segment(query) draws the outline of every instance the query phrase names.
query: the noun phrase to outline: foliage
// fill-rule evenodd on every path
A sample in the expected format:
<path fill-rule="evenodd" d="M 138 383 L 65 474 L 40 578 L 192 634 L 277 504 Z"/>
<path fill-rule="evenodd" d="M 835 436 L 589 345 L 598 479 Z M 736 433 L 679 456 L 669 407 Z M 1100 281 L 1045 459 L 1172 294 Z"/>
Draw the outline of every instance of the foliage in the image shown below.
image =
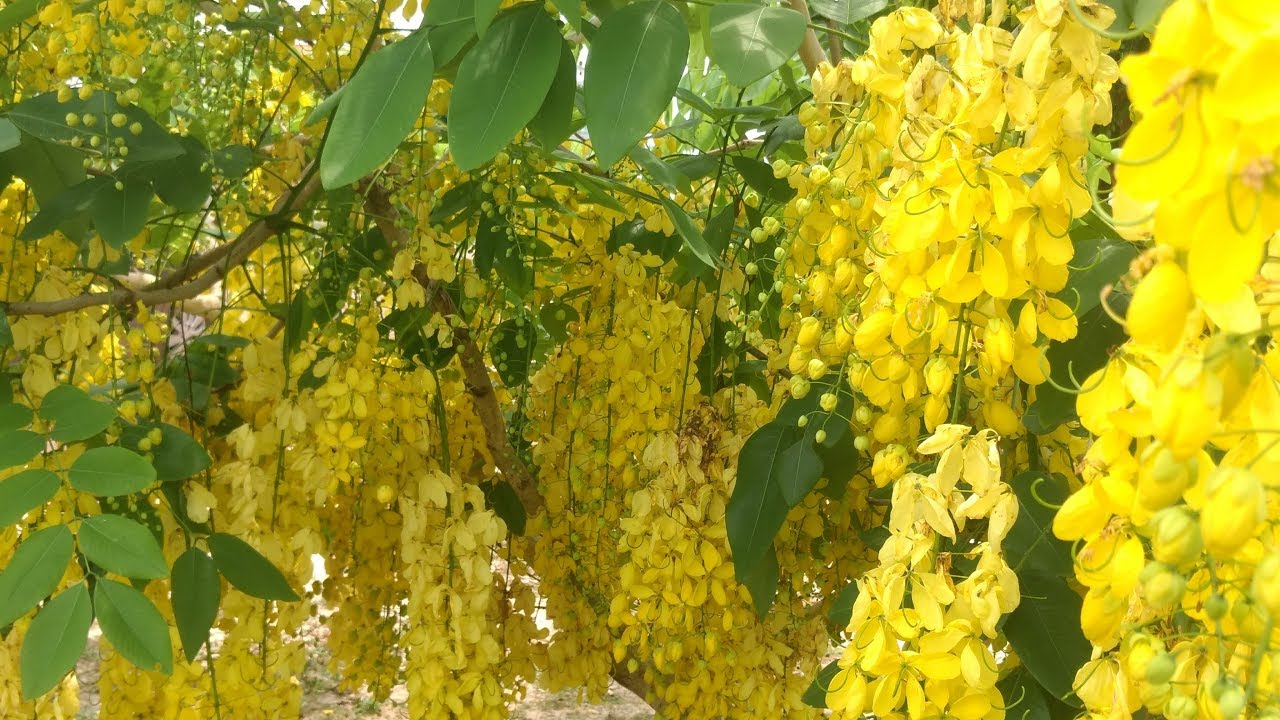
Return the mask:
<path fill-rule="evenodd" d="M 94 622 L 101 629 L 100 718 L 297 718 L 306 620 L 326 625 L 334 674 L 382 699 L 404 682 L 411 716 L 497 718 L 534 683 L 600 700 L 611 678 L 639 693 L 664 717 L 1067 717 L 1266 718 L 1280 713 L 1280 536 L 1276 303 L 1280 102 L 1265 74 L 1280 54 L 1280 17 L 1269 4 L 1230 0 L 1082 0 L 722 2 L 711 0 L 221 2 L 12 0 L 0 6 L 0 322 L 0 719 L 76 715 L 75 666 Z"/>

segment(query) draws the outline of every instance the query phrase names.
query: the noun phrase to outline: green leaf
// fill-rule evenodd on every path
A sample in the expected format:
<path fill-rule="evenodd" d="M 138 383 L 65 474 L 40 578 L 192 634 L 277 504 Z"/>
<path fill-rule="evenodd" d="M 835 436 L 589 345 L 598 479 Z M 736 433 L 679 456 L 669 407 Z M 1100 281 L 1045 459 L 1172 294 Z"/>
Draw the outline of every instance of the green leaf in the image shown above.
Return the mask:
<path fill-rule="evenodd" d="M 544 148 L 554 149 L 571 136 L 574 105 L 577 93 L 577 67 L 568 44 L 562 42 L 560 58 L 554 79 L 539 109 L 528 125 L 529 130 Z"/>
<path fill-rule="evenodd" d="M 231 180 L 239 179 L 258 163 L 258 159 L 251 148 L 243 145 L 228 145 L 214 151 L 209 155 L 214 170 L 225 178 Z"/>
<path fill-rule="evenodd" d="M 0 168 L 24 180 L 36 196 L 37 203 L 42 205 L 49 202 L 64 190 L 81 182 L 86 178 L 83 161 L 86 155 L 75 149 L 25 136 L 22 144 L 0 156 Z"/>
<path fill-rule="evenodd" d="M 1065 477 L 1028 470 L 1016 476 L 1011 483 L 1020 504 L 1018 516 L 1003 545 L 1003 550 L 1013 571 L 1019 572 L 1024 568 L 1062 577 L 1071 576 L 1074 570 L 1074 563 L 1070 544 L 1058 539 L 1051 529 L 1056 510 L 1070 494 Z"/>
<path fill-rule="evenodd" d="M 0 405 L 0 431 L 6 431 L 27 428 L 35 417 L 30 408 L 14 403 Z"/>
<path fill-rule="evenodd" d="M 24 515 L 47 502 L 56 494 L 61 485 L 58 476 L 49 470 L 39 469 L 30 469 L 16 474 L 0 482 L 0 528 L 11 526 L 18 522 Z"/>
<path fill-rule="evenodd" d="M 145 489 L 156 481 L 156 469 L 145 459 L 136 453 L 121 447 L 100 447 L 87 450 L 74 461 L 68 473 L 69 482 L 76 489 L 99 496 L 108 497 L 129 494 Z"/>
<path fill-rule="evenodd" d="M 34 532 L 18 545 L 9 563 L 0 574 L 0 628 L 10 625 L 55 591 L 72 558 L 73 550 L 73 535 L 66 525 L 56 525 Z"/>
<path fill-rule="evenodd" d="M 802 436 L 784 450 L 778 463 L 775 467 L 775 480 L 788 506 L 793 507 L 799 504 L 818 482 L 823 472 L 823 463 L 817 452 L 812 437 Z"/>
<path fill-rule="evenodd" d="M 502 480 L 482 485 L 487 506 L 491 508 L 504 522 L 512 535 L 524 535 L 527 522 L 527 513 L 519 496 L 509 482 Z"/>
<path fill-rule="evenodd" d="M 1161 16 L 1173 0 L 1132 0 L 1132 17 L 1134 27 L 1145 32 L 1149 31 L 1155 28 Z"/>
<path fill-rule="evenodd" d="M 770 74 L 794 55 L 804 39 L 806 24 L 804 16 L 792 9 L 744 4 L 724 3 L 710 7 L 710 43 L 708 48 L 710 57 L 722 70 L 732 84 L 746 86 Z"/>
<path fill-rule="evenodd" d="M 0 33 L 4 33 L 17 26 L 31 17 L 38 11 L 44 0 L 14 0 L 0 10 Z"/>
<path fill-rule="evenodd" d="M 474 0 L 431 0 L 424 12 L 423 27 L 429 28 L 429 38 L 433 56 L 433 64 L 438 69 L 447 67 L 467 45 L 475 39 L 476 32 Z"/>
<path fill-rule="evenodd" d="M 427 31 L 420 29 L 405 38 L 372 53 L 348 83 L 343 101 L 338 105 L 321 155 L 320 170 L 322 184 L 327 190 L 348 185 L 370 173 L 390 158 L 402 141 L 412 130 L 426 102 L 434 69 Z"/>
<path fill-rule="evenodd" d="M 430 29 L 431 45 L 431 58 L 439 72 L 447 72 L 460 52 L 476 38 L 476 25 L 471 16 L 471 4 L 468 0 L 465 17 L 455 18 Z"/>
<path fill-rule="evenodd" d="M 826 443 L 818 444 L 817 452 L 823 463 L 823 475 L 829 482 L 819 490 L 825 495 L 836 500 L 842 499 L 847 490 L 849 481 L 865 466 L 864 457 L 858 450 L 852 433 L 843 433 L 833 446 Z M 831 431 L 828 431 L 828 442 L 831 438 Z"/>
<path fill-rule="evenodd" d="M 557 171 L 552 171 L 544 174 L 550 178 L 559 181 L 558 184 L 574 186 L 586 193 L 591 202 L 622 213 L 628 212 L 625 207 L 605 189 L 597 179 L 579 172 Z"/>
<path fill-rule="evenodd" d="M 556 75 L 564 43 L 555 26 L 540 5 L 532 4 L 504 16 L 468 53 L 459 67 L 448 111 L 449 146 L 455 162 L 462 171 L 472 170 L 489 161 L 512 140 L 518 131 L 534 118 L 548 94 Z"/>
<path fill-rule="evenodd" d="M 151 430 L 159 428 L 161 432 L 161 442 L 149 450 L 156 473 L 156 479 L 161 482 L 172 482 L 186 479 L 211 467 L 211 459 L 206 449 L 190 435 L 178 427 L 165 423 L 127 426 L 121 436 L 121 443 L 136 451 L 138 444 Z"/>
<path fill-rule="evenodd" d="M 788 398 L 777 414 L 776 421 L 798 426 L 801 417 L 808 417 L 803 434 L 809 439 L 816 442 L 816 435 L 819 430 L 826 430 L 827 436 L 821 445 L 826 448 L 834 448 L 847 435 L 851 434 L 851 427 L 848 420 L 853 414 L 854 397 L 844 377 L 837 373 L 830 373 L 813 383 L 811 391 L 802 399 Z M 821 408 L 821 396 L 833 392 L 836 396 L 836 406 L 830 413 Z"/>
<path fill-rule="evenodd" d="M 63 443 L 76 442 L 95 436 L 107 428 L 117 417 L 116 409 L 112 405 L 95 400 L 82 390 L 74 386 L 63 384 L 55 387 L 46 394 L 42 401 L 39 412 L 41 417 L 47 422 L 53 424 L 49 434 L 52 440 Z"/>
<path fill-rule="evenodd" d="M 342 85 L 318 104 L 317 104 L 303 121 L 303 127 L 312 125 L 327 117 L 333 113 L 349 85 Z"/>
<path fill-rule="evenodd" d="M 88 633 L 93 620 L 92 602 L 86 584 L 82 582 L 69 588 L 46 603 L 33 620 L 24 638 L 20 656 L 21 687 L 23 698 L 29 701 L 39 697 L 56 687 L 67 674 L 73 670 L 87 645 Z"/>
<path fill-rule="evenodd" d="M 580 31 L 582 18 L 581 12 L 581 8 L 579 0 L 553 0 L 553 4 L 565 19 L 568 24 L 572 29 Z"/>
<path fill-rule="evenodd" d="M 875 15 L 889 6 L 889 0 L 812 0 L 810 6 L 814 13 L 848 26 Z"/>
<path fill-rule="evenodd" d="M 660 232 L 647 230 L 644 219 L 637 218 L 614 226 L 606 243 L 606 250 L 612 254 L 630 244 L 637 252 L 650 254 L 668 261 L 678 257 L 682 248 L 682 241 L 677 237 L 664 234 Z"/>
<path fill-rule="evenodd" d="M 246 542 L 233 536 L 219 533 L 208 536 L 206 540 L 217 568 L 221 574 L 232 586 L 253 597 L 266 600 L 296 601 L 300 598 L 289 585 L 283 574 L 263 556 Z"/>
<path fill-rule="evenodd" d="M 758 617 L 763 618 L 767 615 L 776 597 L 779 583 L 779 567 L 775 550 L 770 546 L 761 560 L 741 581 L 747 588 L 752 598 L 754 608 Z"/>
<path fill-rule="evenodd" d="M 21 142 L 21 133 L 17 127 L 9 120 L 5 118 L 0 118 L 0 152 L 4 152 L 17 147 Z"/>
<path fill-rule="evenodd" d="M 228 348 L 202 343 L 194 343 L 188 346 L 187 352 L 175 358 L 164 370 L 173 383 L 179 400 L 190 405 L 192 409 L 203 412 L 212 393 L 237 381 L 240 375 L 227 359 Z"/>
<path fill-rule="evenodd" d="M 1043 691 L 1024 667 L 1019 667 L 997 683 L 997 687 L 1000 691 L 1005 701 L 1007 720 L 1051 720 L 1049 708 Z"/>
<path fill-rule="evenodd" d="M 828 622 L 840 632 L 844 633 L 851 619 L 853 606 L 859 595 L 860 591 L 857 582 L 850 582 L 837 595 L 827 613 Z"/>
<path fill-rule="evenodd" d="M 61 228 L 65 234 L 77 241 L 83 240 L 83 228 L 87 227 L 88 213 L 97 195 L 105 189 L 112 181 L 105 177 L 95 177 L 64 189 L 57 194 L 39 203 L 39 212 L 27 222 L 18 236 L 20 240 L 30 241 L 46 237 Z"/>
<path fill-rule="evenodd" d="M 105 637 L 125 659 L 144 670 L 158 670 L 166 674 L 172 673 L 172 651 L 167 623 L 152 603 L 143 594 L 131 587 L 112 580 L 100 579 L 96 585 L 93 594 L 98 623 Z"/>
<path fill-rule="evenodd" d="M 474 18 L 477 36 L 483 37 L 486 33 L 497 14 L 502 0 L 474 0 Z"/>
<path fill-rule="evenodd" d="M 1083 317 L 1099 305 L 1104 288 L 1115 285 L 1128 271 L 1132 262 L 1139 255 L 1137 246 L 1124 240 L 1092 237 L 1075 240 L 1074 236 L 1086 233 L 1091 229 L 1086 224 L 1073 233 L 1075 251 L 1067 286 L 1053 296 L 1073 308 L 1077 317 Z"/>
<path fill-rule="evenodd" d="M 24 464 L 41 453 L 45 449 L 46 441 L 40 434 L 26 430 L 11 430 L 0 432 L 0 470 Z"/>
<path fill-rule="evenodd" d="M 1080 596 L 1061 578 L 1025 569 L 1018 574 L 1022 598 L 1018 607 L 1008 616 L 1003 628 L 1004 634 L 1024 665 L 1044 688 L 1056 697 L 1078 708 L 1081 702 L 1073 694 L 1073 683 L 1077 671 L 1090 658 L 1091 644 L 1083 635 L 1079 621 L 1082 604 Z"/>
<path fill-rule="evenodd" d="M 721 267 L 722 263 L 712 251 L 702 233 L 689 215 L 678 205 L 667 197 L 659 197 L 660 202 L 667 211 L 684 243 L 684 247 L 705 265 L 711 268 Z"/>
<path fill-rule="evenodd" d="M 150 203 L 154 193 L 149 183 L 137 178 L 130 178 L 122 182 L 119 189 L 111 182 L 95 193 L 89 209 L 95 227 L 107 245 L 118 249 L 136 236 L 145 226 L 149 216 Z"/>
<path fill-rule="evenodd" d="M 777 467 L 781 464 L 782 450 L 793 442 L 798 434 L 798 428 L 774 421 L 761 427 L 746 440 L 739 454 L 737 477 L 726 511 L 726 527 L 735 565 L 735 572 L 740 581 L 749 576 L 763 560 L 784 520 L 788 510 L 775 479 Z"/>
<path fill-rule="evenodd" d="M 584 89 L 587 125 L 599 165 L 609 167 L 619 160 L 649 131 L 668 105 L 683 74 L 689 50 L 689 31 L 680 12 L 673 6 L 660 0 L 643 0 L 628 4 L 609 16 L 594 37 L 585 67 Z"/>
<path fill-rule="evenodd" d="M 667 158 L 666 162 L 691 180 L 698 180 L 709 176 L 716 171 L 721 161 L 721 157 L 701 153 L 680 155 L 673 158 Z"/>
<path fill-rule="evenodd" d="M 149 531 L 157 544 L 162 547 L 166 540 L 163 523 L 156 506 L 152 504 L 149 493 L 143 492 L 130 495 L 99 499 L 100 513 L 118 515 L 137 523 Z M 166 506 L 166 511 L 172 511 L 171 516 L 177 516 L 177 509 Z"/>
<path fill-rule="evenodd" d="M 221 585 L 216 565 L 207 554 L 194 547 L 185 551 L 174 563 L 171 578 L 171 600 L 176 624 L 186 658 L 191 663 L 208 638 L 209 632 L 217 618 L 221 595 Z"/>
<path fill-rule="evenodd" d="M 799 120 L 797 115 L 788 115 L 761 127 L 760 130 L 766 131 L 766 137 L 761 149 L 765 156 L 772 156 L 784 145 L 791 142 L 797 142 L 804 137 L 804 129 Z"/>
<path fill-rule="evenodd" d="M 136 168 L 136 173 L 152 182 L 156 192 L 162 201 L 182 212 L 192 212 L 200 209 L 209 197 L 212 189 L 212 162 L 209 151 L 195 137 L 187 136 L 177 139 L 186 151 L 177 157 L 144 165 Z"/>
<path fill-rule="evenodd" d="M 748 185 L 766 199 L 778 203 L 786 203 L 797 193 L 785 179 L 774 178 L 772 169 L 768 164 L 756 159 L 743 156 L 732 156 L 731 161 Z"/>
<path fill-rule="evenodd" d="M 802 697 L 802 701 L 808 706 L 822 709 L 826 708 L 826 698 L 831 684 L 840 670 L 837 660 L 833 660 L 820 671 Z"/>
<path fill-rule="evenodd" d="M 176 157 L 184 151 L 172 135 L 136 104 L 121 108 L 112 92 L 98 91 L 87 99 L 75 97 L 65 102 L 59 102 L 56 93 L 47 93 L 27 98 L 8 109 L 7 118 L 24 132 L 42 140 L 61 143 L 69 142 L 78 137 L 87 147 L 94 137 L 99 137 L 102 144 L 114 143 L 114 138 L 124 138 L 131 162 L 153 161 Z M 115 114 L 125 115 L 126 128 L 136 122 L 141 129 L 138 134 L 115 127 L 110 121 Z M 67 116 L 81 117 L 92 115 L 95 123 L 90 126 L 81 121 L 72 126 L 67 123 Z"/>
<path fill-rule="evenodd" d="M 0 349 L 13 346 L 14 341 L 11 328 L 7 317 L 2 309 L 0 309 Z"/>
<path fill-rule="evenodd" d="M 504 321 L 495 328 L 490 340 L 489 347 L 492 363 L 499 377 L 507 387 L 517 387 L 524 384 L 528 378 L 531 364 L 536 348 L 537 334 L 535 324 L 523 318 L 513 318 Z"/>
<path fill-rule="evenodd" d="M 87 559 L 105 570 L 128 578 L 145 579 L 156 579 L 168 576 L 168 567 L 160 547 L 151 533 L 146 527 L 130 519 L 116 515 L 104 514 L 90 517 L 84 520 L 79 528 L 78 541 L 80 549 Z"/>
<path fill-rule="evenodd" d="M 562 342 L 568 338 L 568 325 L 579 320 L 579 314 L 572 306 L 561 302 L 550 302 L 543 306 L 539 312 L 539 319 L 543 328 L 554 341 Z"/>
<path fill-rule="evenodd" d="M 641 145 L 631 148 L 629 155 L 644 172 L 649 179 L 673 193 L 681 192 L 688 196 L 692 196 L 693 192 L 690 179 L 673 166 L 669 164 Z"/>

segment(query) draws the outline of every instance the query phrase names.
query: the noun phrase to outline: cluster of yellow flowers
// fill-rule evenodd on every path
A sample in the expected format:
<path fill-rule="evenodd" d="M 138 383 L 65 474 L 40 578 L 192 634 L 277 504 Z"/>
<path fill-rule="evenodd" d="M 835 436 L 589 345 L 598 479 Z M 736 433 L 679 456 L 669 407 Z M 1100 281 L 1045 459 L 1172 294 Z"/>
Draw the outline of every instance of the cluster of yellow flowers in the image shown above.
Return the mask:
<path fill-rule="evenodd" d="M 1111 121 L 1110 87 L 1120 74 L 1103 38 L 1089 26 L 1111 24 L 1112 10 L 1101 3 L 1048 1 L 1017 8 L 947 5 L 935 14 L 918 8 L 902 8 L 873 23 L 866 54 L 815 74 L 815 102 L 800 112 L 811 162 L 775 164 L 775 174 L 798 191 L 783 222 L 792 229 L 778 254 L 785 317 L 792 325 L 778 358 L 790 372 L 794 397 L 820 391 L 825 409 L 838 391 L 821 381 L 835 369 L 865 401 L 851 417 L 860 450 L 875 456 L 870 475 L 878 487 L 892 486 L 891 537 L 880 550 L 880 565 L 863 576 L 849 631 L 854 638 L 828 688 L 828 705 L 853 718 L 868 709 L 878 716 L 1004 717 L 1006 702 L 994 686 L 1008 651 L 997 628 L 1001 617 L 1019 605 L 1019 584 L 1000 548 L 1017 515 L 1018 502 L 1001 473 L 996 439 L 1026 434 L 1021 419 L 1048 374 L 1044 348 L 1077 335 L 1076 310 L 1061 297 L 1075 249 L 1067 230 L 1093 204 L 1085 180 L 1091 131 Z M 1070 452 L 1082 444 L 1063 426 L 1035 443 L 1006 444 L 1006 467 L 1022 465 L 1074 474 Z M 916 449 L 922 455 L 943 454 L 931 471 L 916 472 L 911 451 L 923 431 L 935 434 Z M 966 521 L 987 528 L 956 547 Z M 988 428 L 964 443 L 970 428 L 959 421 Z"/>
<path fill-rule="evenodd" d="M 889 526 L 891 534 L 880 550 L 880 565 L 858 579 L 859 592 L 848 628 L 852 638 L 827 689 L 827 705 L 845 717 L 856 718 L 868 709 L 877 717 L 894 717 L 905 708 L 911 717 L 955 717 L 964 720 L 1004 716 L 1005 702 L 996 686 L 999 668 L 993 651 L 1001 617 L 1016 608 L 1020 599 L 1018 578 L 1005 560 L 1000 548 L 1018 516 L 1018 499 L 1003 480 L 995 433 L 986 429 L 971 436 L 968 426 L 945 424 L 916 448 L 919 455 L 937 456 L 936 467 L 928 476 L 910 472 L 895 480 Z M 954 551 L 939 549 L 943 538 L 954 544 L 967 522 L 987 520 L 986 532 Z M 911 605 L 903 606 L 908 592 Z"/>
<path fill-rule="evenodd" d="M 872 25 L 870 50 L 856 60 L 820 72 L 814 82 L 815 102 L 800 114 L 816 163 L 774 166 L 799 192 L 787 210 L 796 232 L 779 256 L 788 276 L 799 281 L 781 289 L 796 311 L 786 361 L 797 396 L 833 368 L 876 409 L 860 421 L 876 451 L 894 444 L 909 445 L 921 431 L 978 411 L 983 424 L 1006 436 L 1021 433 L 1019 416 L 1032 388 L 1046 380 L 1040 351 L 1049 341 L 1073 338 L 1076 322 L 1071 307 L 1051 295 L 1065 287 L 1073 248 L 1066 228 L 1091 205 L 1081 181 L 1090 128 L 1110 118 L 1109 88 L 1118 70 L 1099 39 L 1075 22 L 1060 2 L 1031 6 L 1018 15 L 1022 28 L 1015 39 L 997 15 L 967 30 L 945 26 L 933 14 L 919 8 L 902 8 Z M 1087 10 L 1105 19 L 1108 8 L 1085 2 Z"/>
<path fill-rule="evenodd" d="M 758 619 L 747 590 L 735 578 L 723 519 L 741 442 L 769 415 L 768 407 L 744 386 L 730 388 L 708 397 L 693 367 L 706 342 L 711 313 L 724 317 L 736 311 L 729 297 L 700 296 L 697 317 L 682 306 L 681 289 L 664 278 L 664 259 L 625 246 L 613 254 L 606 251 L 613 212 L 565 196 L 561 202 L 577 202 L 576 219 L 566 223 L 575 243 L 553 239 L 561 282 L 548 298 L 569 305 L 582 319 L 569 325 L 569 335 L 530 380 L 525 436 L 531 440 L 546 511 L 529 522 L 535 537 L 528 551 L 554 632 L 549 639 L 544 683 L 553 688 L 583 686 L 591 699 L 603 696 L 613 664 L 646 679 L 660 705 L 681 718 L 718 717 L 743 711 L 807 714 L 800 698 L 827 645 L 818 604 L 800 603 L 777 607 L 765 620 Z M 796 511 L 792 523 L 801 552 L 782 554 L 784 582 L 807 598 L 824 562 L 807 549 L 825 530 L 817 502 Z M 658 229 L 666 216 L 649 209 L 644 217 Z"/>
<path fill-rule="evenodd" d="M 1076 576 L 1088 590 L 1080 623 L 1098 653 L 1077 677 L 1080 696 L 1091 711 L 1127 718 L 1142 708 L 1179 720 L 1194 718 L 1275 717 L 1280 710 L 1280 656 L 1276 652 L 1274 620 L 1280 612 L 1280 560 L 1274 475 L 1280 458 L 1276 450 L 1277 350 L 1270 336 L 1275 325 L 1274 287 L 1280 268 L 1274 263 L 1280 208 L 1275 176 L 1280 111 L 1265 75 L 1280 50 L 1280 14 L 1268 4 L 1180 0 L 1166 10 L 1147 52 L 1127 58 L 1121 67 L 1138 119 L 1118 158 L 1114 204 L 1120 228 L 1136 240 L 1155 240 L 1130 271 L 1134 292 L 1125 319 L 1129 339 L 1089 381 L 1077 404 L 1082 423 L 1096 438 L 1080 463 L 1083 488 L 1068 500 L 1053 525 L 1059 536 L 1080 542 Z"/>
<path fill-rule="evenodd" d="M 374 184 L 332 193 L 320 214 L 276 233 L 205 298 L 216 306 L 203 344 L 172 337 L 195 304 L 12 317 L 16 402 L 34 408 L 59 382 L 105 390 L 125 424 L 162 422 L 181 427 L 207 448 L 213 464 L 162 503 L 164 554 L 171 562 L 209 528 L 245 539 L 308 596 L 298 603 L 268 603 L 227 588 L 211 648 L 167 676 L 136 668 L 104 641 L 99 687 L 102 718 L 296 717 L 313 628 L 330 637 L 330 667 L 343 685 L 384 699 L 403 680 L 413 717 L 501 718 L 531 682 L 602 698 L 611 675 L 635 678 L 665 715 L 692 719 L 744 715 L 818 717 L 802 698 L 829 646 L 825 616 L 851 581 L 856 591 L 841 658 L 819 686 L 837 716 L 1003 718 L 1017 702 L 996 687 L 1020 661 L 1002 629 L 1025 593 L 1008 558 L 1025 468 L 1068 477 L 1073 488 L 1052 529 L 1076 545 L 1074 577 L 1084 597 L 1080 625 L 1094 652 L 1073 686 L 1091 717 L 1128 718 L 1141 709 L 1176 720 L 1280 716 L 1280 559 L 1274 475 L 1280 471 L 1280 355 L 1270 338 L 1278 313 L 1280 103 L 1262 75 L 1280 55 L 1280 10 L 1245 0 L 1175 0 L 1144 53 L 1115 61 L 1111 2 L 1040 0 L 897 8 L 874 22 L 862 56 L 819 68 L 800 116 L 807 159 L 773 165 L 796 196 L 745 234 L 734 228 L 725 267 L 688 283 L 682 261 L 635 243 L 643 229 L 674 237 L 682 231 L 652 196 L 713 212 L 726 194 L 718 179 L 686 195 L 640 177 L 609 203 L 612 177 L 573 187 L 555 159 L 513 149 L 469 177 L 434 156 L 451 88 L 437 79 L 414 140 Z M 258 145 L 257 168 L 217 189 L 206 218 L 166 230 L 193 235 L 193 250 L 243 232 L 307 172 L 318 139 L 300 118 L 348 77 L 379 12 L 413 14 L 417 1 L 309 3 L 262 40 L 236 29 L 273 21 L 239 0 L 212 9 L 180 0 L 110 0 L 106 14 L 50 0 L 26 42 L 46 51 L 15 53 L 5 61 L 22 97 L 55 90 L 66 102 L 96 87 L 124 108 L 137 103 L 203 143 Z M 868 466 L 840 492 L 823 483 L 794 505 L 773 542 L 779 594 L 771 609 L 736 573 L 725 517 L 743 444 L 791 398 L 834 412 L 849 389 L 854 408 L 815 436 L 848 431 Z M 1083 300 L 1066 289 L 1077 266 L 1070 229 L 1095 205 L 1105 161 L 1117 164 L 1110 202 L 1121 234 L 1144 248 L 1119 291 L 1102 298 L 1130 337 L 1082 386 L 1073 423 L 1036 435 L 1022 421 L 1051 376 L 1045 349 L 1076 337 Z M 25 180 L 0 189 L 0 300 L 55 301 L 83 293 L 99 280 L 74 268 L 175 247 L 156 222 L 122 249 L 53 235 L 34 243 L 18 239 L 36 204 Z M 76 716 L 75 678 L 33 703 L 19 700 L 19 654 L 29 617 L 0 641 L 0 718 Z M 495 458 L 495 440 L 527 458 L 540 500 L 520 537 L 495 490 L 508 480 Z M 18 526 L 0 528 L 0 559 L 34 530 L 103 511 L 95 498 L 66 487 Z M 508 437 L 493 439 L 455 352 L 460 337 L 486 353 Z M 746 341 L 767 364 L 766 393 L 702 372 L 705 355 Z M 1137 119 L 1120 152 L 1104 157 L 1094 128 L 1112 124 L 1112 85 L 1123 76 Z M 197 398 L 179 364 L 212 346 L 222 381 Z M 729 214 L 736 225 L 762 211 L 758 193 L 735 187 Z M 73 441 L 41 453 L 37 466 L 64 469 L 88 447 Z M 125 155 L 110 147 L 87 162 L 91 172 L 112 172 Z M 351 238 L 369 232 L 389 245 L 358 259 Z M 365 203 L 385 188 L 404 228 Z M 166 618 L 174 617 L 165 581 L 145 590 Z M 192 124 L 187 107 L 226 108 L 214 125 Z M 480 218 L 438 219 L 463 194 Z M 495 247 L 481 247 L 477 222 L 505 227 Z M 780 297 L 781 340 L 767 338 L 765 317 Z M 441 316 L 436 293 L 447 294 L 459 313 Z M 227 74 L 261 51 L 240 83 Z M 655 140 L 655 152 L 679 149 L 671 134 Z M 314 307 L 336 282 L 335 307 Z M 527 382 L 506 382 L 531 357 Z M 61 587 L 84 579 L 74 563 Z M 862 531 L 887 528 L 883 544 Z"/>

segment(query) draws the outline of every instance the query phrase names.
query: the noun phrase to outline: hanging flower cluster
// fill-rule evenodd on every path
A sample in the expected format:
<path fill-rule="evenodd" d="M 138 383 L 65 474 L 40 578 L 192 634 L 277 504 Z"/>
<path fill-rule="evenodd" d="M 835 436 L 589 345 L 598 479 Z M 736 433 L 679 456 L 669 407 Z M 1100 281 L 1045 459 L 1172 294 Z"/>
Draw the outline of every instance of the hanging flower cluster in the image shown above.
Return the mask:
<path fill-rule="evenodd" d="M 889 537 L 880 550 L 880 565 L 858 579 L 859 592 L 848 628 L 852 639 L 827 690 L 827 705 L 846 717 L 858 717 L 868 710 L 878 717 L 890 717 L 905 710 L 910 717 L 952 716 L 966 720 L 1004 716 L 1004 700 L 996 687 L 998 664 L 993 651 L 1001 617 L 1019 606 L 1019 581 L 1000 550 L 1017 517 L 1019 501 L 1002 478 L 996 435 L 988 429 L 973 435 L 967 426 L 944 424 L 915 450 L 922 456 L 937 456 L 936 467 L 928 476 L 908 472 L 894 483 Z M 966 524 L 987 523 L 984 532 L 966 531 Z"/>
<path fill-rule="evenodd" d="M 1059 536 L 1079 543 L 1076 577 L 1087 589 L 1080 621 L 1096 656 L 1076 677 L 1087 708 L 1125 718 L 1142 709 L 1174 719 L 1269 717 L 1280 707 L 1274 620 L 1279 610 L 1275 491 L 1277 383 L 1275 373 L 1273 284 L 1280 271 L 1273 261 L 1280 218 L 1275 172 L 1279 139 L 1274 131 L 1280 112 L 1261 74 L 1280 48 L 1275 35 L 1280 19 L 1272 9 L 1247 3 L 1182 1 L 1168 7 L 1146 52 L 1126 59 L 1120 67 L 1138 118 L 1119 155 L 1114 194 L 1118 225 L 1136 240 L 1152 241 L 1128 273 L 1133 292 L 1123 319 L 1130 339 L 1089 379 L 1077 405 L 1082 423 L 1096 438 L 1081 461 L 1083 487 L 1068 500 L 1053 525 Z"/>

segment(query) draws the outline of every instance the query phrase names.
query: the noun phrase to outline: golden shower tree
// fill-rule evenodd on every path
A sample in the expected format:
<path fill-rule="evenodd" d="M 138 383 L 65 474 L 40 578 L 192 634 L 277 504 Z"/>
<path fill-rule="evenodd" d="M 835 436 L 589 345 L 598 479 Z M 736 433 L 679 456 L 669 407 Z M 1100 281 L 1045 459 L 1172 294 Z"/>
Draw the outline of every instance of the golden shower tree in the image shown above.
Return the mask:
<path fill-rule="evenodd" d="M 0 7 L 0 679 L 0 718 L 72 718 L 79 704 L 74 668 L 94 623 L 101 632 L 100 718 L 297 718 L 307 621 L 325 626 L 336 676 L 379 697 L 406 683 L 411 718 L 501 718 L 533 683 L 599 700 L 612 679 L 640 694 L 663 718 L 987 718 L 1280 718 L 1280 352 L 1272 335 L 1280 322 L 1280 97 L 1270 79 L 1280 61 L 1280 10 L 1253 0 L 788 0 L 787 5 L 709 0 L 309 0 L 7 0 Z"/>

